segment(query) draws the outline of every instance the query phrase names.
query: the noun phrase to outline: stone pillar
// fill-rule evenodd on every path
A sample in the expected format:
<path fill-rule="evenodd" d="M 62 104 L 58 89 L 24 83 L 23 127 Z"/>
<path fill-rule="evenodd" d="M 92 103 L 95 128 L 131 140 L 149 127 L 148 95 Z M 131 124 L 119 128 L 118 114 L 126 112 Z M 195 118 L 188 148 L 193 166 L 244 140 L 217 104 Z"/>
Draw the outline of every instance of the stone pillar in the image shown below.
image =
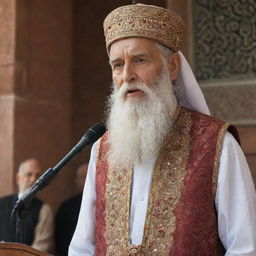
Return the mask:
<path fill-rule="evenodd" d="M 1 156 L 0 167 L 0 177 L 1 183 L 0 190 L 0 194 L 9 193 L 13 190 L 13 169 L 14 147 L 13 143 L 14 137 L 14 106 L 15 98 L 14 93 L 15 83 L 15 79 L 14 75 L 15 71 L 15 10 L 15 0 L 2 0 L 0 3 L 0 152 Z"/>
<path fill-rule="evenodd" d="M 26 0 L 2 0 L 0 4 L 0 40 L 1 44 L 0 53 L 0 94 L 0 120 L 0 148 L 1 152 L 0 171 L 0 179 L 5 181 L 3 187 L 1 181 L 1 195 L 10 193 L 14 191 L 15 173 L 20 162 L 27 158 L 34 157 L 40 161 L 44 170 L 55 165 L 71 147 L 71 100 L 72 78 L 71 72 L 72 48 L 72 0 L 59 1 L 43 0 L 36 0 L 32 1 Z M 75 173 L 68 170 L 72 167 L 68 165 L 47 189 L 40 195 L 53 205 L 72 192 L 71 181 Z"/>

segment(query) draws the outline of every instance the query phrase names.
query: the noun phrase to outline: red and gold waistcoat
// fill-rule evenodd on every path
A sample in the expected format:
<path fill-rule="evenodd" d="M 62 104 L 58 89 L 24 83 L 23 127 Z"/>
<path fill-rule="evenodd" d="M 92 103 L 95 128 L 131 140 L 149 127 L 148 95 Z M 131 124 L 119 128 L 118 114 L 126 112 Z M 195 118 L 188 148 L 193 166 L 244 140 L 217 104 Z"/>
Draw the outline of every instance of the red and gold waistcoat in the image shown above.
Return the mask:
<path fill-rule="evenodd" d="M 144 229 L 142 244 L 134 247 L 129 241 L 129 229 L 130 195 L 132 171 L 113 170 L 108 167 L 107 154 L 109 147 L 107 134 L 103 136 L 99 147 L 96 171 L 96 228 L 95 232 L 96 252 L 97 256 L 109 255 L 114 256 L 134 255 L 161 256 L 209 256 L 224 255 L 218 236 L 215 203 L 215 194 L 217 185 L 218 167 L 223 138 L 229 125 L 212 117 L 180 107 L 179 114 L 165 143 L 159 154 L 154 170 L 151 189 L 149 196 L 148 206 Z"/>

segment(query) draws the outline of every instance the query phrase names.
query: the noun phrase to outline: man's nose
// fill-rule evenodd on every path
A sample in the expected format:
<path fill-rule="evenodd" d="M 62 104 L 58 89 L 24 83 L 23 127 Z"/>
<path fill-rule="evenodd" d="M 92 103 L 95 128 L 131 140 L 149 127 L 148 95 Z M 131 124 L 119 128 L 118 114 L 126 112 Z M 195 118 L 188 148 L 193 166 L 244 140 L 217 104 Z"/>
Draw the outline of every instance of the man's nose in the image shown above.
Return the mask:
<path fill-rule="evenodd" d="M 126 83 L 134 82 L 136 79 L 136 74 L 131 64 L 125 64 L 123 71 L 123 81 L 124 83 L 128 82 Z"/>

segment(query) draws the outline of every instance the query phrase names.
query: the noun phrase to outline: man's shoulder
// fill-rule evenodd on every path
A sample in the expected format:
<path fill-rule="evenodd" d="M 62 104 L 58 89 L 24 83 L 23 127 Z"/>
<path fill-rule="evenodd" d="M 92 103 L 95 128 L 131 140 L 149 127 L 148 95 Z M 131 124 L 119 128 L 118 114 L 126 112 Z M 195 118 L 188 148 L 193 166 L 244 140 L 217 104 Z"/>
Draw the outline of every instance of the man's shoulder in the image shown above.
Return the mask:
<path fill-rule="evenodd" d="M 9 202 L 17 199 L 18 198 L 17 194 L 9 194 L 11 195 L 4 196 L 0 198 L 0 203 Z"/>
<path fill-rule="evenodd" d="M 222 120 L 216 117 L 205 114 L 202 113 L 195 110 L 187 109 L 189 108 L 182 107 L 184 113 L 185 112 L 190 112 L 192 116 L 193 116 L 199 119 L 207 121 L 216 122 L 220 123 L 225 124 L 225 121 Z"/>
<path fill-rule="evenodd" d="M 239 134 L 236 127 L 233 125 L 215 117 L 198 112 L 194 110 L 188 109 L 184 107 L 182 107 L 184 113 L 189 112 L 194 120 L 195 120 L 198 125 L 201 124 L 204 128 L 204 130 L 206 133 L 215 126 L 217 130 L 221 129 L 219 130 L 223 131 L 223 135 L 224 135 L 226 131 L 230 132 L 239 144 L 240 144 L 240 141 Z"/>
<path fill-rule="evenodd" d="M 81 203 L 82 197 L 82 193 L 79 194 L 74 196 L 70 198 L 69 198 L 62 203 L 60 207 L 60 209 L 61 211 L 66 210 L 70 211 L 70 209 L 78 206 L 79 208 Z"/>
<path fill-rule="evenodd" d="M 36 200 L 34 201 L 39 202 L 43 204 L 44 202 L 44 201 L 36 197 L 34 197 L 33 200 Z"/>
<path fill-rule="evenodd" d="M 41 208 L 45 203 L 40 199 L 36 197 L 34 198 L 33 199 L 31 203 L 31 207 L 37 207 Z"/>
<path fill-rule="evenodd" d="M 15 201 L 19 200 L 18 199 L 18 195 L 16 194 L 12 194 L 8 195 L 5 196 L 1 197 L 0 198 L 0 203 Z M 34 199 L 33 197 L 33 201 L 37 204 L 41 204 L 45 203 L 41 200 L 35 197 Z"/>
<path fill-rule="evenodd" d="M 81 201 L 82 197 L 82 193 L 80 193 L 76 195 L 70 198 L 69 198 L 62 203 L 64 204 L 70 204 L 75 203 Z"/>
<path fill-rule="evenodd" d="M 7 212 L 11 209 L 12 209 L 15 204 L 15 203 L 18 199 L 18 198 L 17 194 L 10 194 L 12 195 L 8 195 L 0 198 L 0 211 Z"/>

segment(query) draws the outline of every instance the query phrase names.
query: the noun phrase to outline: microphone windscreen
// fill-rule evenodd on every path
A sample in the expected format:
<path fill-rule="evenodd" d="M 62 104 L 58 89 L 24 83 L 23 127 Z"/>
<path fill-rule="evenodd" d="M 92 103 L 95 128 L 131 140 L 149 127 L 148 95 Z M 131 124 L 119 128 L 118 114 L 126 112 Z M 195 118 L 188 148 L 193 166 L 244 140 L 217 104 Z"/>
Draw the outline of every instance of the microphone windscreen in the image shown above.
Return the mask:
<path fill-rule="evenodd" d="M 106 132 L 106 128 L 104 124 L 100 123 L 97 123 L 95 124 L 88 130 L 84 136 L 88 142 L 89 144 L 93 143 L 97 140 Z"/>

